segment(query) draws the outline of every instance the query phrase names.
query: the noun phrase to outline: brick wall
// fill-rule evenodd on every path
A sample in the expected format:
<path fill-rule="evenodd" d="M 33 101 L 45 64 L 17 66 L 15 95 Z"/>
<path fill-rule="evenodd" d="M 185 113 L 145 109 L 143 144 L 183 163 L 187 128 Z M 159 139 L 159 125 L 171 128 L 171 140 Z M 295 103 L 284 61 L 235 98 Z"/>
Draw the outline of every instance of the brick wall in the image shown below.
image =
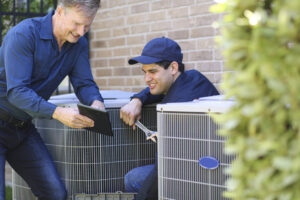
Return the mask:
<path fill-rule="evenodd" d="M 212 27 L 212 23 L 217 20 L 221 19 L 221 15 L 209 13 L 209 7 L 214 4 L 213 0 L 101 0 L 101 7 L 98 12 L 91 28 L 90 43 L 91 51 L 90 55 L 92 68 L 95 79 L 100 89 L 111 89 L 131 91 L 138 91 L 145 87 L 143 76 L 140 65 L 129 66 L 127 62 L 129 58 L 140 54 L 145 44 L 150 40 L 156 37 L 166 36 L 177 41 L 181 47 L 184 55 L 184 63 L 187 69 L 196 69 L 203 73 L 212 82 L 218 87 L 221 80 L 221 76 L 223 72 L 223 61 L 219 49 L 215 46 L 214 38 L 219 32 Z"/>

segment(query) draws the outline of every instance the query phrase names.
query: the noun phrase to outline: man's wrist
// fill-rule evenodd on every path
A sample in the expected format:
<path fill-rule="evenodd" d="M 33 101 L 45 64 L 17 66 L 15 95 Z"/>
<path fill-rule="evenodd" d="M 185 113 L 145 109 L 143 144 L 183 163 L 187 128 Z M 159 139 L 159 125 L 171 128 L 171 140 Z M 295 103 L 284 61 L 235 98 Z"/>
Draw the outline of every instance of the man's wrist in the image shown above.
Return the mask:
<path fill-rule="evenodd" d="M 52 115 L 53 120 L 54 119 L 58 119 L 59 113 L 61 108 L 60 107 L 56 107 Z"/>
<path fill-rule="evenodd" d="M 131 103 L 133 103 L 140 107 L 142 107 L 142 105 L 143 105 L 141 100 L 138 98 L 132 98 L 131 101 Z"/>

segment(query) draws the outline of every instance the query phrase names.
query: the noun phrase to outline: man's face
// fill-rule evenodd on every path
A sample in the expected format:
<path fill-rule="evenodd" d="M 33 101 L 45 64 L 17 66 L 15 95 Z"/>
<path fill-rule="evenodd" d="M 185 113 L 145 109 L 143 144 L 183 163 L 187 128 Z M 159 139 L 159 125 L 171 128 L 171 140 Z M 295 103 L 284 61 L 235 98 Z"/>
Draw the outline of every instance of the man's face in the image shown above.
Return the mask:
<path fill-rule="evenodd" d="M 142 67 L 145 74 L 144 77 L 146 83 L 150 89 L 150 93 L 153 95 L 166 94 L 173 83 L 174 79 L 173 74 L 171 66 L 170 65 L 168 69 L 165 69 L 162 67 L 158 65 L 154 64 L 147 64 Z"/>
<path fill-rule="evenodd" d="M 87 33 L 92 23 L 95 16 L 95 13 L 91 16 L 86 15 L 84 12 L 77 7 L 74 7 L 70 8 L 62 8 L 62 12 L 60 16 L 61 23 L 62 23 L 60 36 L 62 40 L 67 41 L 71 43 L 76 43 L 79 39 L 81 37 L 86 33 Z"/>

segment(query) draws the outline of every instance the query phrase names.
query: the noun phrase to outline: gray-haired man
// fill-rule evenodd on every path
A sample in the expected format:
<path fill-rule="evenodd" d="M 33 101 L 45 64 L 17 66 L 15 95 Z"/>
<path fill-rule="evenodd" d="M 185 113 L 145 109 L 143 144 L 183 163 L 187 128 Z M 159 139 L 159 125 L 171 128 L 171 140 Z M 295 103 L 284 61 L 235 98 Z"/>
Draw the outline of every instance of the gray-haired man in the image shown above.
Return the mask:
<path fill-rule="evenodd" d="M 64 185 L 60 179 L 48 151 L 31 121 L 33 117 L 53 118 L 70 127 L 77 128 L 92 127 L 95 123 L 90 119 L 79 114 L 77 109 L 59 107 L 47 101 L 55 90 L 65 77 L 69 76 L 77 97 L 84 104 L 104 109 L 103 100 L 93 79 L 88 58 L 88 44 L 86 39 L 82 36 L 88 31 L 100 5 L 100 0 L 59 0 L 57 9 L 44 17 L 26 19 L 10 30 L 5 37 L 0 50 L 0 199 L 5 200 L 4 179 L 4 168 L 6 159 L 17 173 L 22 176 L 37 197 L 44 200 L 61 200 L 67 198 L 67 193 Z"/>

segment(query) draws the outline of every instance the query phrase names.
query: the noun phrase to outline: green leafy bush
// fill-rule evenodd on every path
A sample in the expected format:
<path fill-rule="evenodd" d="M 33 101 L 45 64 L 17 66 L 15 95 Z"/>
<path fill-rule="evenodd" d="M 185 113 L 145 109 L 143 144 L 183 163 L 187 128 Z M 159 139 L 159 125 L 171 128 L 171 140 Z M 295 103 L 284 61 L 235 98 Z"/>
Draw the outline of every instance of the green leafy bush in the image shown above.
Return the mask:
<path fill-rule="evenodd" d="M 227 67 L 233 71 L 225 76 L 222 88 L 227 96 L 236 98 L 236 105 L 229 112 L 219 119 L 223 125 L 222 135 L 227 136 L 226 149 L 229 153 L 233 153 L 238 156 L 228 171 L 232 178 L 228 181 L 229 189 L 225 194 L 229 198 L 240 200 L 300 200 L 300 194 L 300 0 L 227 0 L 212 7 L 213 11 L 225 13 L 223 20 L 220 24 L 221 34 L 219 39 Z"/>
<path fill-rule="evenodd" d="M 10 186 L 6 186 L 5 190 L 6 196 L 5 194 L 6 198 L 4 199 L 8 200 L 12 200 L 12 188 Z"/>

